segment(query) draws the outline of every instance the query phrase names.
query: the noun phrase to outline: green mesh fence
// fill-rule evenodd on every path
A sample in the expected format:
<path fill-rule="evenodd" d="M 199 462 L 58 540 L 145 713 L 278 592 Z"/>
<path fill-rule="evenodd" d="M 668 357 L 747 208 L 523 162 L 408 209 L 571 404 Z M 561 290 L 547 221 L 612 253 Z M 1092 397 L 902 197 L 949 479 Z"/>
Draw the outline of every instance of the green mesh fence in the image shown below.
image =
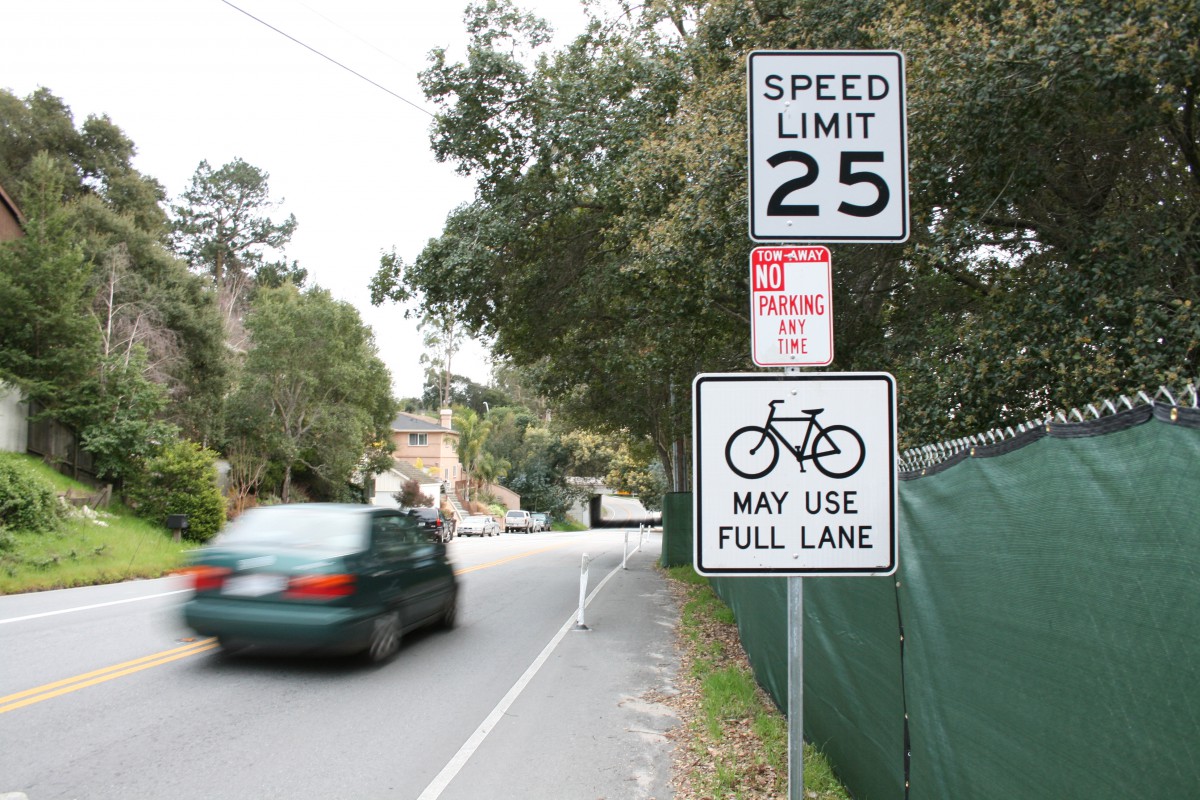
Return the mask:
<path fill-rule="evenodd" d="M 660 558 L 660 564 L 665 567 L 687 565 L 692 563 L 693 531 L 693 510 L 691 493 L 671 493 L 664 496 L 662 513 L 663 529 L 663 540 Z"/>
<path fill-rule="evenodd" d="M 1049 426 L 992 447 L 979 447 L 942 466 L 906 476 L 900 487 L 900 567 L 892 578 L 808 578 L 804 580 L 805 732 L 829 757 L 857 800 L 1040 799 L 1200 798 L 1200 431 L 1200 410 L 1144 407 L 1090 423 Z M 782 708 L 787 706 L 786 601 L 784 579 L 724 578 L 712 583 L 733 608 L 758 678 Z"/>

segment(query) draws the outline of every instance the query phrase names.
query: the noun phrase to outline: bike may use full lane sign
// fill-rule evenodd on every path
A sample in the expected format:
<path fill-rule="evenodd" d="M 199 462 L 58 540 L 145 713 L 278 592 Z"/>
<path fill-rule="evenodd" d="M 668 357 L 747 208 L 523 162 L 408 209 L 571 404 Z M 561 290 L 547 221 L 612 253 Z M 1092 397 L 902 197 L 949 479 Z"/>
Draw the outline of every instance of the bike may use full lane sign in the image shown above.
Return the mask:
<path fill-rule="evenodd" d="M 896 501 L 896 394 L 894 377 L 886 373 L 746 374 L 699 374 L 693 384 L 695 571 L 706 576 L 758 575 L 797 576 L 891 575 L 897 568 Z"/>

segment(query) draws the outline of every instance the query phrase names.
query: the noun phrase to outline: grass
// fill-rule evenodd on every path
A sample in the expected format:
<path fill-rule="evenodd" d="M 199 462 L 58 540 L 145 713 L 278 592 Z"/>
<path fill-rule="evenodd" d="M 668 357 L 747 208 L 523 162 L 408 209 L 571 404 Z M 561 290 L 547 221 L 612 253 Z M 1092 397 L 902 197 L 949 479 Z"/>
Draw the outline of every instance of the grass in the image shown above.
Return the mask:
<path fill-rule="evenodd" d="M 9 530 L 0 540 L 0 595 L 116 582 L 129 579 L 159 577 L 179 568 L 183 562 L 183 554 L 195 543 L 175 543 L 169 531 L 137 517 L 129 509 L 114 501 L 109 508 L 99 510 L 94 516 L 76 512 L 56 532 L 42 533 Z M 52 470 L 31 456 L 29 465 L 61 492 L 69 488 L 84 489 L 82 485 Z"/>
<path fill-rule="evenodd" d="M 680 678 L 686 685 L 681 692 L 689 706 L 682 715 L 687 729 L 677 773 L 677 798 L 736 798 L 746 800 L 786 797 L 789 753 L 787 721 L 755 680 L 740 644 L 732 611 L 711 589 L 707 580 L 686 566 L 668 569 L 668 576 L 683 591 L 680 626 L 686 669 Z M 804 747 L 804 783 L 806 800 L 850 800 L 824 756 L 806 743 Z"/>

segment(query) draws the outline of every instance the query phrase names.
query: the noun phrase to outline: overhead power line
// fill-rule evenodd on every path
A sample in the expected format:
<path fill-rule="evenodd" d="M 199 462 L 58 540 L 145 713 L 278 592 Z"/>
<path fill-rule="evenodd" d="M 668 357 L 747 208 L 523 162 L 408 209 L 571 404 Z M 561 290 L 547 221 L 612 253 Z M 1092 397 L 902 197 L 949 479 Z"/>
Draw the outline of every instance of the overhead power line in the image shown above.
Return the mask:
<path fill-rule="evenodd" d="M 220 0 L 225 4 L 261 24 L 341 68 L 421 112 L 431 117 L 436 116 L 424 108 L 331 57 L 274 26 L 262 19 L 241 8 L 228 0 Z"/>

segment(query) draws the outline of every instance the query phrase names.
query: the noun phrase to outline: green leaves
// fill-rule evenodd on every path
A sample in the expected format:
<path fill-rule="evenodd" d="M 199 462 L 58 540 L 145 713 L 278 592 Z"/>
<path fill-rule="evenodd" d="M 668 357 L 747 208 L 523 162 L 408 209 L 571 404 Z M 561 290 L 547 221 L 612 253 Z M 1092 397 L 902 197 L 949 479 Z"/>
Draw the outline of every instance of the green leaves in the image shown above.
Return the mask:
<path fill-rule="evenodd" d="M 896 49 L 906 53 L 912 236 L 904 245 L 844 245 L 833 248 L 836 370 L 890 370 L 900 378 L 902 440 L 914 444 L 970 433 L 1196 373 L 1200 366 L 1196 306 L 1200 301 L 1200 143 L 1195 76 L 1200 74 L 1200 21 L 1190 3 L 1029 2 L 852 2 L 704 0 L 650 4 L 644 15 L 605 20 L 557 52 L 531 59 L 537 40 L 528 30 L 499 22 L 508 6 L 489 4 L 471 16 L 473 42 L 462 65 L 437 54 L 425 77 L 427 94 L 444 109 L 433 135 L 435 151 L 478 179 L 477 202 L 458 210 L 413 264 L 380 271 L 376 297 L 420 297 L 427 307 L 452 307 L 470 331 L 494 336 L 497 353 L 528 372 L 559 413 L 603 430 L 626 428 L 653 443 L 669 475 L 675 460 L 687 461 L 688 387 L 697 371 L 749 370 L 745 157 L 745 55 L 752 49 Z"/>
<path fill-rule="evenodd" d="M 215 285 L 237 284 L 263 270 L 270 274 L 289 271 L 285 264 L 266 262 L 266 254 L 281 250 L 290 240 L 297 226 L 294 214 L 277 224 L 267 214 L 275 205 L 269 194 L 268 174 L 239 158 L 214 170 L 206 161 L 200 161 L 189 188 L 181 195 L 184 203 L 173 207 L 172 240 L 177 251 L 197 271 L 211 275 Z"/>
<path fill-rule="evenodd" d="M 372 335 L 353 306 L 333 299 L 327 291 L 315 288 L 302 292 L 290 284 L 277 289 L 261 290 L 246 321 L 252 345 L 243 364 L 241 381 L 230 403 L 230 428 L 246 449 L 262 453 L 279 463 L 284 477 L 283 495 L 287 500 L 293 469 L 306 468 L 331 488 L 350 482 L 372 443 L 384 440 L 395 411 L 388 372 L 378 357 Z"/>

